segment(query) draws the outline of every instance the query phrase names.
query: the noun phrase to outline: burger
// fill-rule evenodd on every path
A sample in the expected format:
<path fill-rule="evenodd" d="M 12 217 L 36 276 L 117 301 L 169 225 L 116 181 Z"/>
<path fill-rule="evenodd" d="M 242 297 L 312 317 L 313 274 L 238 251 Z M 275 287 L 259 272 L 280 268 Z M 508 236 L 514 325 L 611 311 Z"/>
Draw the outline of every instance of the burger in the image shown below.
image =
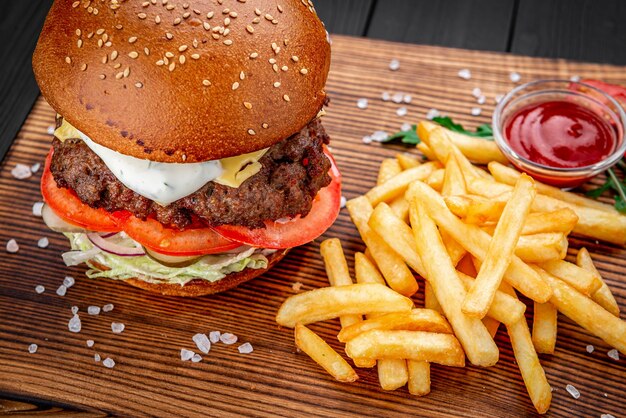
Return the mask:
<path fill-rule="evenodd" d="M 41 183 L 44 222 L 52 229 L 66 234 L 72 249 L 62 255 L 67 265 L 87 264 L 87 277 L 116 279 L 150 291 L 177 296 L 197 296 L 222 291 L 260 275 L 285 256 L 288 250 L 317 238 L 335 221 L 339 210 L 340 175 L 326 146 L 329 140 L 320 121 L 327 98 L 324 88 L 330 64 L 330 47 L 327 34 L 310 0 L 145 0 L 56 0 L 48 14 L 33 57 L 33 69 L 42 94 L 57 113 L 56 128 Z"/>

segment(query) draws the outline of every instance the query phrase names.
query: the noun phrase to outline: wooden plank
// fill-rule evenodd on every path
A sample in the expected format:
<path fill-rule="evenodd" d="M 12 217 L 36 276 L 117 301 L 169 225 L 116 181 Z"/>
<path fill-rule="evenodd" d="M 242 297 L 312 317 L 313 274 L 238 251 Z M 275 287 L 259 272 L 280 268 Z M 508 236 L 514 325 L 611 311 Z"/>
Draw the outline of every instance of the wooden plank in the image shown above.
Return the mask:
<path fill-rule="evenodd" d="M 317 12 L 327 29 L 332 34 L 340 34 L 361 36 L 365 35 L 369 16 L 376 0 L 316 0 L 314 3 Z"/>
<path fill-rule="evenodd" d="M 37 0 L 35 1 L 5 1 L 0 3 L 0 36 L 2 40 L 0 47 L 0 58 L 4 64 L 0 67 L 0 95 L 2 102 L 0 109 L 0 160 L 3 158 L 37 97 L 39 90 L 35 82 L 30 63 L 32 54 L 42 25 L 52 0 Z"/>
<path fill-rule="evenodd" d="M 506 51 L 510 25 L 513 14 L 514 0 L 440 0 L 436 1 L 422 0 L 411 1 L 403 0 L 387 0 L 377 2 L 371 24 L 367 32 L 368 37 L 397 41 L 482 50 Z"/>
<path fill-rule="evenodd" d="M 626 26 L 624 22 L 626 15 L 626 2 L 610 0 L 574 0 L 566 1 L 520 0 L 515 26 L 511 52 L 535 56 L 556 57 L 577 60 L 618 64 L 626 64 Z"/>
<path fill-rule="evenodd" d="M 535 414 L 512 356 L 509 340 L 502 332 L 495 339 L 501 350 L 499 364 L 488 369 L 432 367 L 432 394 L 422 398 L 411 397 L 405 388 L 391 392 L 380 390 L 375 370 L 359 370 L 360 379 L 353 384 L 337 383 L 294 346 L 292 330 L 278 328 L 273 318 L 282 301 L 294 292 L 292 284 L 299 281 L 305 290 L 327 285 L 323 264 L 318 253 L 321 239 L 293 250 L 273 271 L 236 289 L 210 297 L 187 299 L 156 296 L 114 281 L 84 279 L 84 267 L 65 268 L 59 254 L 67 249 L 65 238 L 48 230 L 31 212 L 31 205 L 39 199 L 38 174 L 27 180 L 14 180 L 9 173 L 14 164 L 42 162 L 52 138 L 46 132 L 55 114 L 44 101 L 39 99 L 0 169 L 0 245 L 15 237 L 22 247 L 17 254 L 1 254 L 0 276 L 0 392 L 27 399 L 36 398 L 100 412 L 128 416 L 326 416 L 341 417 L 407 415 L 435 417 L 464 416 L 527 416 Z M 513 87 L 508 72 L 518 70 L 525 80 L 583 74 L 626 84 L 624 67 L 582 64 L 501 54 L 402 44 L 335 36 L 328 91 L 332 100 L 324 123 L 332 139 L 331 147 L 344 177 L 343 195 L 351 199 L 375 184 L 377 166 L 382 159 L 408 150 L 399 146 L 363 143 L 361 137 L 377 129 L 395 131 L 403 121 L 419 121 L 432 106 L 471 126 L 489 121 L 494 96 Z M 605 355 L 609 348 L 561 315 L 556 356 L 541 356 L 554 396 L 550 417 L 618 415 L 623 411 L 625 361 L 616 362 Z M 577 238 L 571 241 L 570 260 L 580 246 L 587 246 L 621 307 L 626 306 L 626 249 Z M 236 346 L 215 345 L 201 363 L 180 362 L 180 348 L 193 349 L 192 334 L 213 330 L 231 331 L 256 348 L 249 356 L 237 353 Z M 341 238 L 351 266 L 354 252 L 364 248 L 344 209 L 338 220 L 324 236 Z M 398 118 L 395 104 L 380 100 L 381 91 L 410 93 L 413 98 L 407 118 Z M 336 339 L 339 321 L 329 321 L 312 327 L 340 353 L 344 350 Z M 468 110 L 476 104 L 470 90 L 479 86 L 489 99 L 480 117 L 471 117 Z M 67 325 L 73 305 L 79 306 L 84 329 L 78 334 L 69 333 Z M 68 273 L 78 280 L 63 298 L 54 292 Z M 85 313 L 88 305 L 116 304 L 113 312 L 90 316 Z M 95 352 L 115 359 L 117 366 L 110 370 L 92 360 Z M 111 334 L 111 321 L 126 323 L 126 330 L 120 335 Z M 570 383 L 581 391 L 581 398 L 575 401 L 564 388 Z M 469 68 L 474 75 L 468 82 L 456 76 L 460 68 Z M 390 59 L 399 58 L 402 66 L 396 73 L 387 69 Z M 42 235 L 50 238 L 50 247 L 41 250 L 35 244 Z M 356 108 L 357 98 L 368 97 L 370 106 L 364 110 Z M 37 354 L 29 354 L 26 347 L 33 342 L 39 345 Z M 47 291 L 39 296 L 33 289 L 40 283 Z M 414 298 L 418 307 L 423 305 L 422 292 Z M 585 345 L 593 344 L 597 351 L 588 355 Z M 94 348 L 85 347 L 86 339 L 96 340 Z"/>

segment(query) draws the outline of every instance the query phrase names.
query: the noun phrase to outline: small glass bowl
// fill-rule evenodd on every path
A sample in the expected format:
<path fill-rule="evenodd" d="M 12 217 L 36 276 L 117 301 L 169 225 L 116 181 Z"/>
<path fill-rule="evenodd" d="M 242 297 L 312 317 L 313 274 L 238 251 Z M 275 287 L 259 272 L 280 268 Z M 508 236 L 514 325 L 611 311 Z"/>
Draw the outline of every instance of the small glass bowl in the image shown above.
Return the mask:
<path fill-rule="evenodd" d="M 606 93 L 592 86 L 583 83 L 566 80 L 540 80 L 521 85 L 509 92 L 496 107 L 493 114 L 492 122 L 495 141 L 500 149 L 510 162 L 520 170 L 527 173 L 537 180 L 562 188 L 569 188 L 577 186 L 589 179 L 615 165 L 624 155 L 626 151 L 626 142 L 624 135 L 626 124 L 626 114 L 618 102 Z M 601 161 L 588 166 L 573 168 L 564 168 L 552 167 L 534 162 L 518 154 L 509 144 L 505 131 L 505 127 L 510 117 L 523 107 L 533 104 L 537 104 L 554 100 L 562 100 L 573 101 L 597 114 L 613 126 L 616 136 L 615 149 L 608 157 Z"/>

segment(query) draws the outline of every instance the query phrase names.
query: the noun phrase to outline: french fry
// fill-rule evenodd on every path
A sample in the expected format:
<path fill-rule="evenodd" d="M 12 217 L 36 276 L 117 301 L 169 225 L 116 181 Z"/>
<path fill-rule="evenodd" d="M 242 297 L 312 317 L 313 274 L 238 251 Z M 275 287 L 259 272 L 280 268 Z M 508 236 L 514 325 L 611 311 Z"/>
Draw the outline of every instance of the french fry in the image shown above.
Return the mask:
<path fill-rule="evenodd" d="M 485 201 L 480 201 L 472 200 L 467 209 L 464 221 L 469 224 L 482 225 L 488 222 L 497 222 L 502 214 L 506 205 L 506 202 L 492 201 L 489 200 Z"/>
<path fill-rule="evenodd" d="M 456 270 L 472 278 L 475 278 L 477 274 L 477 270 L 474 265 L 472 259 L 472 255 L 468 253 L 461 260 L 456 266 Z"/>
<path fill-rule="evenodd" d="M 395 390 L 403 386 L 408 382 L 409 376 L 406 360 L 399 358 L 391 358 L 387 359 L 381 359 L 377 361 L 379 382 L 382 389 L 390 391 Z"/>
<path fill-rule="evenodd" d="M 336 238 L 332 238 L 322 242 L 320 246 L 320 253 L 324 261 L 326 272 L 331 286 L 344 286 L 353 284 L 341 244 L 340 240 Z M 362 321 L 361 315 L 345 315 L 340 317 L 341 326 L 344 328 Z"/>
<path fill-rule="evenodd" d="M 426 143 L 420 142 L 416 147 L 428 160 L 433 161 L 437 161 L 436 155 L 433 152 L 430 148 Z"/>
<path fill-rule="evenodd" d="M 401 172 L 402 172 L 402 168 L 399 163 L 397 159 L 393 158 L 387 158 L 382 161 L 379 170 L 377 180 L 377 186 L 386 183 L 387 181 Z"/>
<path fill-rule="evenodd" d="M 438 191 L 442 190 L 445 174 L 445 170 L 443 169 L 437 169 L 427 178 L 425 182 L 434 189 Z"/>
<path fill-rule="evenodd" d="M 536 182 L 537 190 L 539 194 L 552 197 L 556 199 L 576 205 L 595 209 L 613 213 L 616 213 L 616 209 L 613 206 L 569 192 L 561 190 L 559 188 L 547 185 L 540 182 Z M 516 170 L 505 165 L 507 162 L 502 163 L 494 161 L 488 164 L 489 170 L 496 181 L 506 184 L 511 185 L 515 184 L 521 173 Z"/>
<path fill-rule="evenodd" d="M 369 330 L 399 330 L 422 331 L 437 333 L 452 333 L 452 330 L 447 322 L 438 312 L 428 309 L 414 309 L 409 312 L 399 312 L 384 314 L 352 325 L 342 329 L 338 335 L 338 340 L 344 343 Z"/>
<path fill-rule="evenodd" d="M 423 396 L 430 393 L 430 364 L 426 362 L 410 360 L 407 361 L 408 369 L 408 390 L 410 394 L 418 396 Z"/>
<path fill-rule="evenodd" d="M 409 206 L 408 201 L 403 197 L 405 196 L 400 196 L 392 201 L 388 206 L 392 209 L 399 219 L 403 220 L 407 225 L 409 221 Z"/>
<path fill-rule="evenodd" d="M 540 233 L 532 235 L 524 235 L 520 236 L 515 249 L 515 253 L 519 258 L 528 263 L 539 263 L 564 259 L 567 253 L 569 243 L 566 236 L 562 233 Z"/>
<path fill-rule="evenodd" d="M 599 277 L 580 267 L 564 260 L 555 260 L 539 264 L 540 267 L 549 273 L 561 279 L 582 293 L 589 296 L 593 294 L 602 287 L 602 282 Z"/>
<path fill-rule="evenodd" d="M 395 156 L 402 170 L 405 170 L 416 167 L 422 164 L 420 160 L 417 155 L 406 153 L 400 153 Z"/>
<path fill-rule="evenodd" d="M 539 353 L 550 354 L 554 354 L 555 347 L 557 336 L 557 308 L 551 303 L 535 303 L 534 304 L 533 324 L 532 333 L 532 341 L 536 351 Z"/>
<path fill-rule="evenodd" d="M 362 238 L 389 286 L 396 291 L 406 296 L 410 296 L 419 290 L 417 282 L 401 257 L 368 225 L 368 221 L 373 211 L 372 207 L 366 197 L 362 196 L 347 202 L 347 207 L 353 222 L 357 228 Z"/>
<path fill-rule="evenodd" d="M 596 292 L 592 294 L 592 299 L 611 313 L 619 318 L 620 314 L 620 309 L 610 289 L 604 281 L 595 266 L 587 249 L 583 247 L 579 251 L 577 255 L 577 265 L 582 268 L 595 275 L 602 283 L 601 287 Z"/>
<path fill-rule="evenodd" d="M 440 231 L 441 238 L 443 243 L 450 258 L 455 267 L 460 261 L 467 253 L 464 247 L 460 244 L 452 237 L 448 233 L 444 231 Z"/>
<path fill-rule="evenodd" d="M 456 158 L 454 154 L 449 156 L 445 166 L 444 180 L 441 192 L 443 196 L 459 195 L 463 195 L 467 193 L 465 183 L 464 177 L 461 171 Z"/>
<path fill-rule="evenodd" d="M 572 209 L 568 208 L 563 208 L 548 212 L 533 213 L 529 214 L 522 230 L 522 235 L 530 235 L 542 233 L 563 233 L 565 236 L 572 232 L 578 221 L 578 217 Z"/>
<path fill-rule="evenodd" d="M 408 298 L 381 284 L 364 283 L 345 286 L 320 288 L 290 296 L 283 303 L 277 313 L 276 320 L 279 325 L 292 328 L 298 323 L 305 325 L 352 314 L 360 315 L 375 312 L 385 313 L 389 312 L 410 311 L 414 303 Z"/>
<path fill-rule="evenodd" d="M 536 212 L 550 212 L 565 208 L 573 210 L 579 219 L 573 230 L 574 233 L 596 239 L 620 245 L 626 244 L 626 216 L 617 213 L 573 204 L 569 202 L 562 201 L 546 195 L 538 194 L 535 199 L 533 205 L 532 210 Z M 485 179 L 475 178 L 470 181 L 466 181 L 469 192 L 494 199 L 507 199 L 506 194 L 512 190 L 511 186 Z"/>
<path fill-rule="evenodd" d="M 486 164 L 492 161 L 498 161 L 508 165 L 508 161 L 498 148 L 495 142 L 473 137 L 447 130 L 446 131 L 450 139 L 468 159 L 478 164 Z M 429 132 L 437 126 L 434 122 L 425 121 L 418 123 L 418 133 L 421 139 L 429 135 L 425 132 Z"/>
<path fill-rule="evenodd" d="M 424 277 L 429 281 L 440 304 L 472 364 L 486 367 L 493 365 L 498 361 L 499 351 L 484 325 L 479 319 L 466 316 L 461 310 L 461 305 L 466 293 L 465 289 L 447 253 L 435 224 L 425 212 L 419 197 L 413 196 L 408 198 L 410 203 L 410 218 L 416 244 L 417 251 L 427 273 Z"/>
<path fill-rule="evenodd" d="M 490 317 L 506 325 L 513 324 L 522 318 L 526 309 L 526 305 L 517 299 L 512 297 L 501 291 L 497 290 L 492 303 L 487 312 L 486 316 Z M 469 290 L 476 280 L 460 272 L 456 272 L 462 281 L 465 289 Z"/>
<path fill-rule="evenodd" d="M 491 238 L 487 233 L 472 225 L 465 224 L 450 212 L 441 197 L 423 182 L 415 182 L 409 188 L 406 196 L 410 203 L 415 199 L 421 201 L 425 206 L 429 214 L 440 227 L 447 232 L 470 253 L 480 260 L 484 259 Z M 523 294 L 532 299 L 539 302 L 547 302 L 552 294 L 550 287 L 540 277 L 536 272 L 516 256 L 513 256 L 505 274 L 504 279 L 510 283 Z"/>
<path fill-rule="evenodd" d="M 431 362 L 454 367 L 463 367 L 465 363 L 465 358 L 462 347 L 456 337 L 451 334 L 442 334 L 417 331 L 406 331 L 396 330 L 392 331 L 378 330 L 372 330 L 363 333 L 346 343 L 345 350 L 348 356 L 352 358 L 397 359 L 405 359 Z"/>
<path fill-rule="evenodd" d="M 501 323 L 492 317 L 486 316 L 486 317 L 482 319 L 483 325 L 484 324 L 492 338 L 495 338 Z"/>
<path fill-rule="evenodd" d="M 297 324 L 295 328 L 295 342 L 298 348 L 303 351 L 337 380 L 343 382 L 353 382 L 357 380 L 358 376 L 352 367 L 331 347 L 321 338 L 316 334 L 305 326 L 301 324 Z"/>
<path fill-rule="evenodd" d="M 433 310 L 443 315 L 443 310 L 437 299 L 435 295 L 432 287 L 428 281 L 425 281 L 425 286 L 424 290 L 425 294 L 425 302 L 424 304 L 425 308 Z"/>
<path fill-rule="evenodd" d="M 552 287 L 553 293 L 550 301 L 562 313 L 591 333 L 626 355 L 626 322 L 613 315 L 598 304 L 565 282 L 537 267 L 536 270 L 547 283 Z"/>
<path fill-rule="evenodd" d="M 473 203 L 473 199 L 468 196 L 444 196 L 444 201 L 449 210 L 455 215 L 460 218 L 465 218 L 469 210 L 470 205 Z M 502 208 L 505 206 L 501 203 Z M 500 215 L 498 214 L 498 220 Z"/>
<path fill-rule="evenodd" d="M 374 264 L 362 253 L 356 251 L 355 256 L 355 274 L 357 283 L 377 283 L 385 285 L 384 279 Z"/>
<path fill-rule="evenodd" d="M 524 221 L 530 210 L 536 191 L 533 180 L 528 176 L 522 175 L 517 182 L 512 196 L 506 205 L 499 221 L 485 257 L 482 261 L 482 265 L 474 282 L 468 292 L 464 300 L 462 309 L 466 314 L 477 317 L 482 318 L 486 315 L 515 251 L 516 244 L 520 236 Z"/>
<path fill-rule="evenodd" d="M 369 191 L 365 195 L 373 206 L 374 206 L 383 201 L 388 202 L 401 195 L 405 192 L 410 183 L 417 180 L 425 180 L 435 169 L 439 167 L 439 164 L 434 162 L 430 162 L 404 171 L 387 180 L 386 182 L 373 188 Z"/>

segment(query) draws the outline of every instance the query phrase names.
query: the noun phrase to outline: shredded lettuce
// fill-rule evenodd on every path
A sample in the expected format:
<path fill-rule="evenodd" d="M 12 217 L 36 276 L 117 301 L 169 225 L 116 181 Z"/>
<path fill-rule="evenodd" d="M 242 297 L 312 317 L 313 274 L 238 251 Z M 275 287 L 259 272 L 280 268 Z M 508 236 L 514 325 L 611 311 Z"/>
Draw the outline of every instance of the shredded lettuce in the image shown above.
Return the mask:
<path fill-rule="evenodd" d="M 194 279 L 200 279 L 212 282 L 218 281 L 230 273 L 239 272 L 246 268 L 257 269 L 267 268 L 268 261 L 261 249 L 249 248 L 237 253 L 225 253 L 213 255 L 206 255 L 187 267 L 167 267 L 146 256 L 133 256 L 127 257 L 110 254 L 95 247 L 84 233 L 64 233 L 70 242 L 72 250 L 63 255 L 64 260 L 76 263 L 74 265 L 84 262 L 91 268 L 85 274 L 90 278 L 97 278 L 104 277 L 119 280 L 135 278 L 151 283 L 178 284 L 182 286 Z M 108 271 L 98 268 L 97 264 L 107 267 Z"/>

